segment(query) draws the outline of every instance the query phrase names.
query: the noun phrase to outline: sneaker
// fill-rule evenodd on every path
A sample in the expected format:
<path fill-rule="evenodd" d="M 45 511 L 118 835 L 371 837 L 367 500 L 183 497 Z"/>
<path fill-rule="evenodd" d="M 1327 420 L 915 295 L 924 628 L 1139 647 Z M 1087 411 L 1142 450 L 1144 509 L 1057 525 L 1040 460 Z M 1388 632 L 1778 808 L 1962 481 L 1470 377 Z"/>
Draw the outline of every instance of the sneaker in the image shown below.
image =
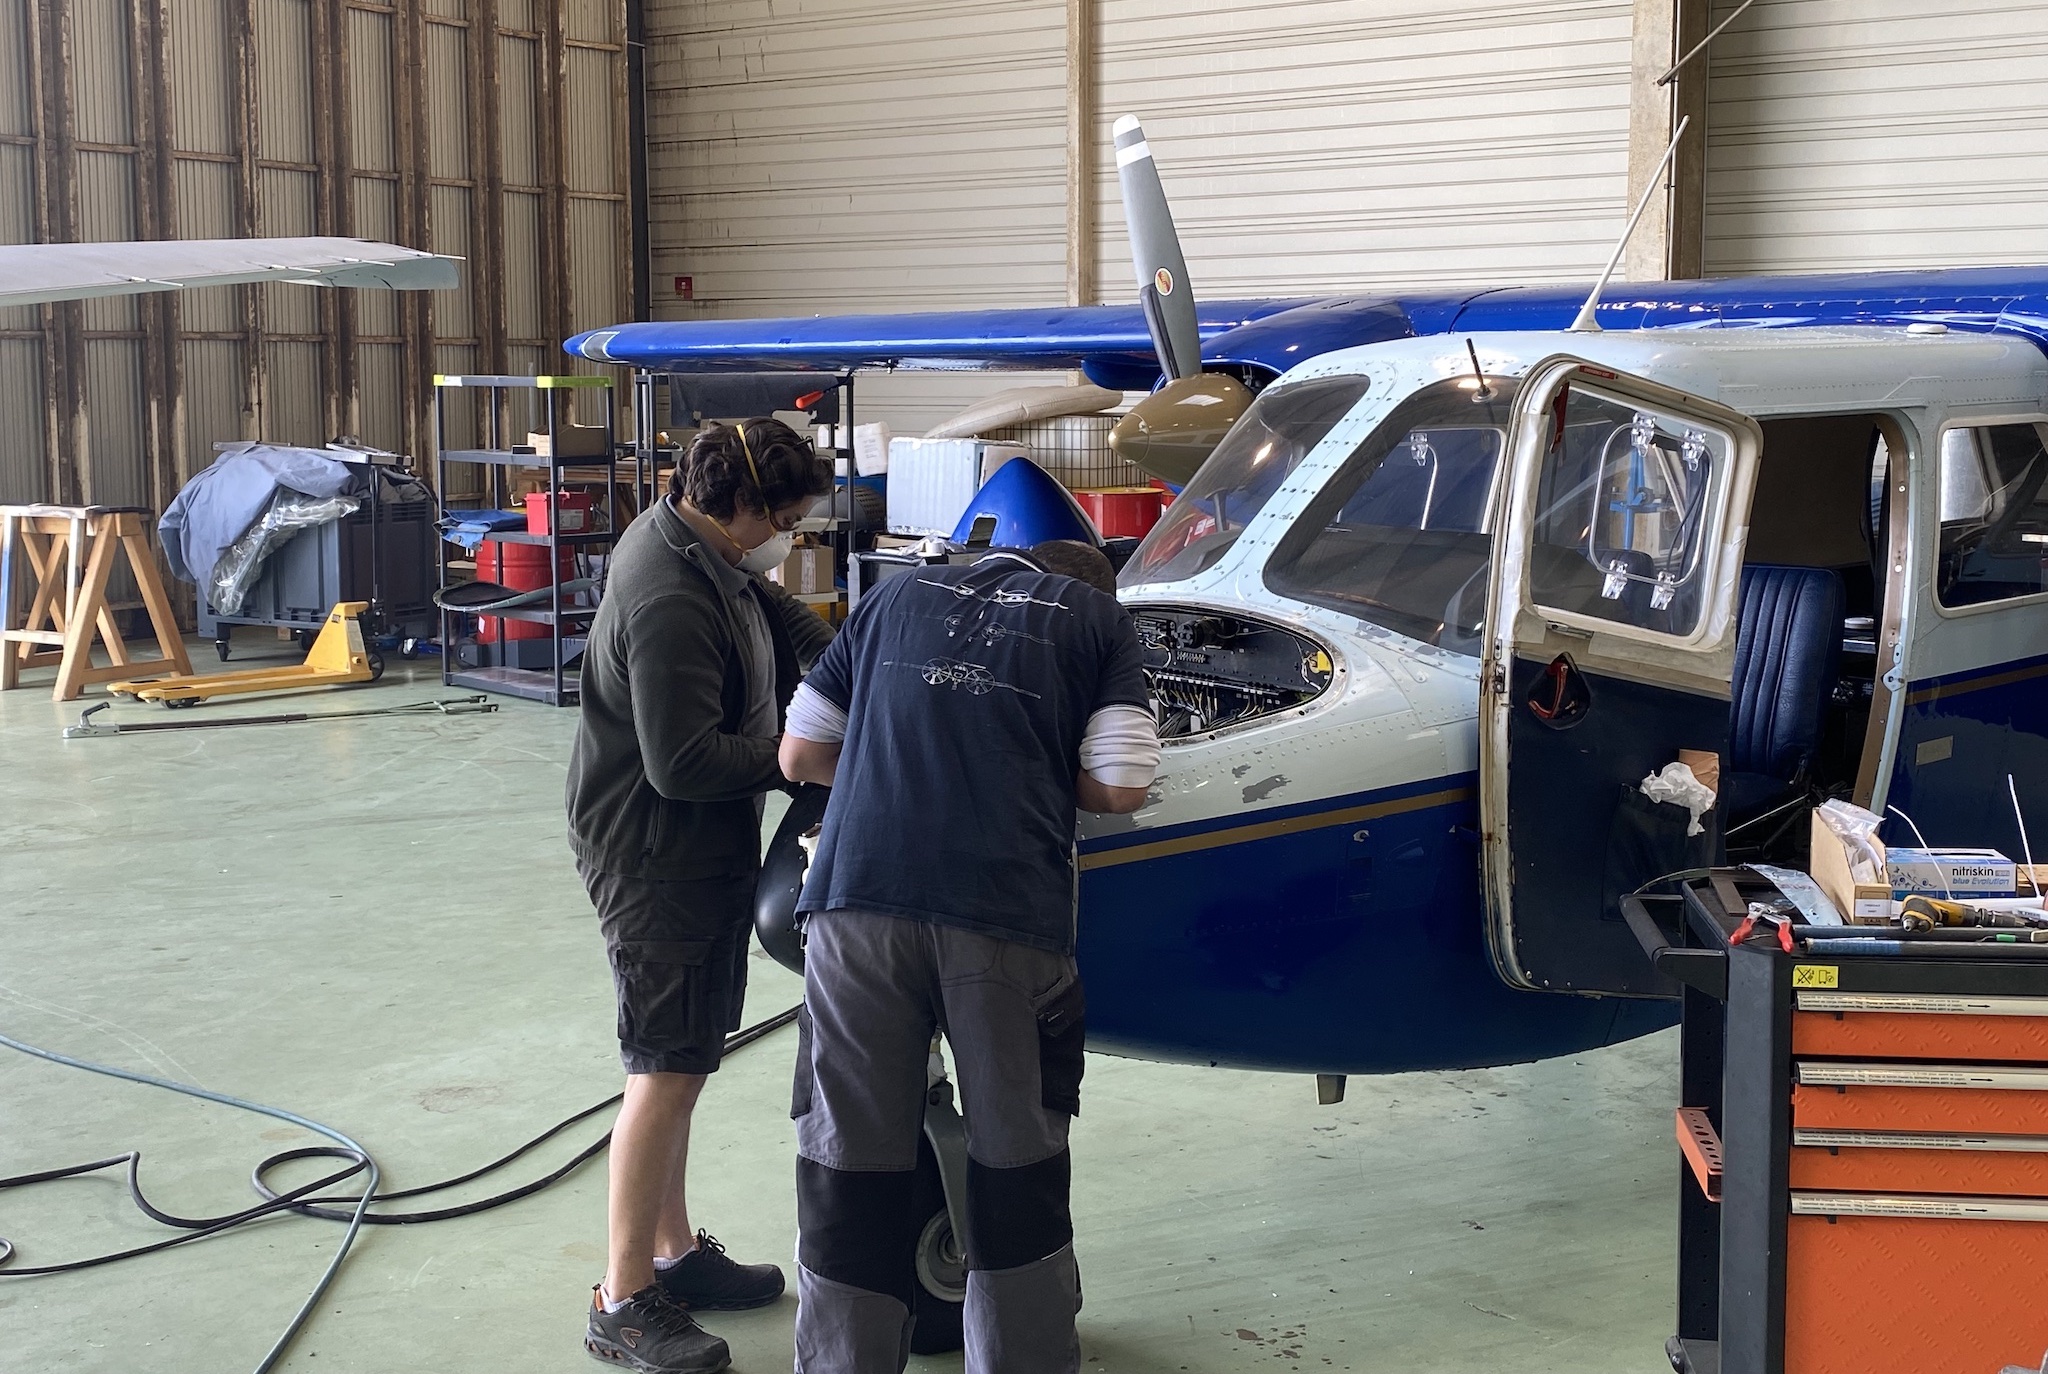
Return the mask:
<path fill-rule="evenodd" d="M 729 1259 L 721 1242 L 702 1231 L 698 1232 L 696 1248 L 666 1269 L 657 1268 L 656 1281 L 671 1300 L 688 1308 L 698 1310 L 740 1310 L 764 1306 L 776 1301 L 786 1289 L 783 1272 L 773 1264 L 744 1265 Z"/>
<path fill-rule="evenodd" d="M 606 1312 L 601 1286 L 594 1289 L 584 1346 L 593 1357 L 644 1374 L 716 1374 L 731 1367 L 728 1343 L 700 1327 L 690 1313 L 671 1300 L 658 1284 L 651 1284 L 637 1292 L 614 1312 Z"/>

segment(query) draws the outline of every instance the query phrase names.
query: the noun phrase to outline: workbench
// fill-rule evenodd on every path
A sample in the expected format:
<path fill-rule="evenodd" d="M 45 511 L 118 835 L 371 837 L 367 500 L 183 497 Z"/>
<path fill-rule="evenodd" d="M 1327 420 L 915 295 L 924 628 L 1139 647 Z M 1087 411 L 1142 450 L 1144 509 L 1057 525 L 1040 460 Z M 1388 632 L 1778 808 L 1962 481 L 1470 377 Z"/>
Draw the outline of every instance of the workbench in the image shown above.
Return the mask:
<path fill-rule="evenodd" d="M 1841 956 L 1786 952 L 1768 924 L 1734 945 L 1748 902 L 1777 896 L 1765 878 L 1731 868 L 1683 884 L 1676 896 L 1626 898 L 1623 913 L 1654 964 L 1683 987 L 1677 1330 L 1666 1351 L 1679 1374 L 1984 1374 L 2041 1369 L 2048 1348 L 2048 1133 L 2048 958 L 1980 952 Z"/>

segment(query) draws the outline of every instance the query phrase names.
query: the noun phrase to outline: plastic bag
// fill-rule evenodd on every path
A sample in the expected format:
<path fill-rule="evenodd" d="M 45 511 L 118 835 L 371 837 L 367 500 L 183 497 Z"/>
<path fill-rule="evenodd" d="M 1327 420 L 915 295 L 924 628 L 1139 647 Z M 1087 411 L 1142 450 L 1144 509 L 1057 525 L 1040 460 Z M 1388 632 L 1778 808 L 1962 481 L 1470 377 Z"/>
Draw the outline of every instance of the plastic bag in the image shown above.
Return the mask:
<path fill-rule="evenodd" d="M 1851 880 L 1858 884 L 1886 883 L 1884 865 L 1879 861 L 1873 840 L 1882 818 L 1864 808 L 1842 800 L 1827 800 L 1815 809 L 1823 824 L 1843 843 L 1848 854 Z"/>
<path fill-rule="evenodd" d="M 1686 763 L 1673 761 L 1658 772 L 1648 775 L 1639 786 L 1642 794 L 1654 802 L 1676 804 L 1689 811 L 1688 836 L 1697 836 L 1704 832 L 1699 818 L 1715 804 L 1716 792 L 1701 782 Z"/>
<path fill-rule="evenodd" d="M 318 497 L 279 487 L 257 520 L 218 558 L 211 575 L 208 602 L 217 616 L 239 616 L 249 591 L 259 577 L 266 559 L 302 530 L 344 518 L 359 509 L 361 501 L 350 495 Z"/>

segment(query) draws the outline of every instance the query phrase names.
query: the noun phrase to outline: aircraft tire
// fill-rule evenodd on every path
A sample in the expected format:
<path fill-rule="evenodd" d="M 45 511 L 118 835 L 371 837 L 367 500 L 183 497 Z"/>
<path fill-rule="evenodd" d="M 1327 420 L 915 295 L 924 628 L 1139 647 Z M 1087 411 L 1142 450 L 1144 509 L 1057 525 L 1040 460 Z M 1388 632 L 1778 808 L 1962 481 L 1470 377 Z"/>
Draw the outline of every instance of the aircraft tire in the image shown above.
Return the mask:
<path fill-rule="evenodd" d="M 936 1157 L 927 1138 L 920 1132 L 917 1176 L 912 1197 L 913 1214 L 929 1216 L 919 1235 L 915 1261 L 914 1320 L 910 1346 L 913 1353 L 923 1355 L 945 1353 L 962 1349 L 966 1274 L 964 1254 L 953 1234 Z"/>

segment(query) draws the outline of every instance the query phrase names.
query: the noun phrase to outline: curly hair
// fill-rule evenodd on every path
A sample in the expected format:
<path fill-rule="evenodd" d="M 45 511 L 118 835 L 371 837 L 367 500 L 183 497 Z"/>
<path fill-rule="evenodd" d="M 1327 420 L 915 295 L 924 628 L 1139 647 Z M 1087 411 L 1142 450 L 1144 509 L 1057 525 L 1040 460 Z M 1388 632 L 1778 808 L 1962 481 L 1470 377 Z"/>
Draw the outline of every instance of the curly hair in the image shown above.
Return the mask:
<path fill-rule="evenodd" d="M 763 515 L 830 492 L 834 481 L 832 464 L 816 456 L 810 444 L 785 424 L 768 416 L 704 428 L 695 438 L 670 478 L 670 494 L 715 520 L 726 523 L 742 510 Z"/>

